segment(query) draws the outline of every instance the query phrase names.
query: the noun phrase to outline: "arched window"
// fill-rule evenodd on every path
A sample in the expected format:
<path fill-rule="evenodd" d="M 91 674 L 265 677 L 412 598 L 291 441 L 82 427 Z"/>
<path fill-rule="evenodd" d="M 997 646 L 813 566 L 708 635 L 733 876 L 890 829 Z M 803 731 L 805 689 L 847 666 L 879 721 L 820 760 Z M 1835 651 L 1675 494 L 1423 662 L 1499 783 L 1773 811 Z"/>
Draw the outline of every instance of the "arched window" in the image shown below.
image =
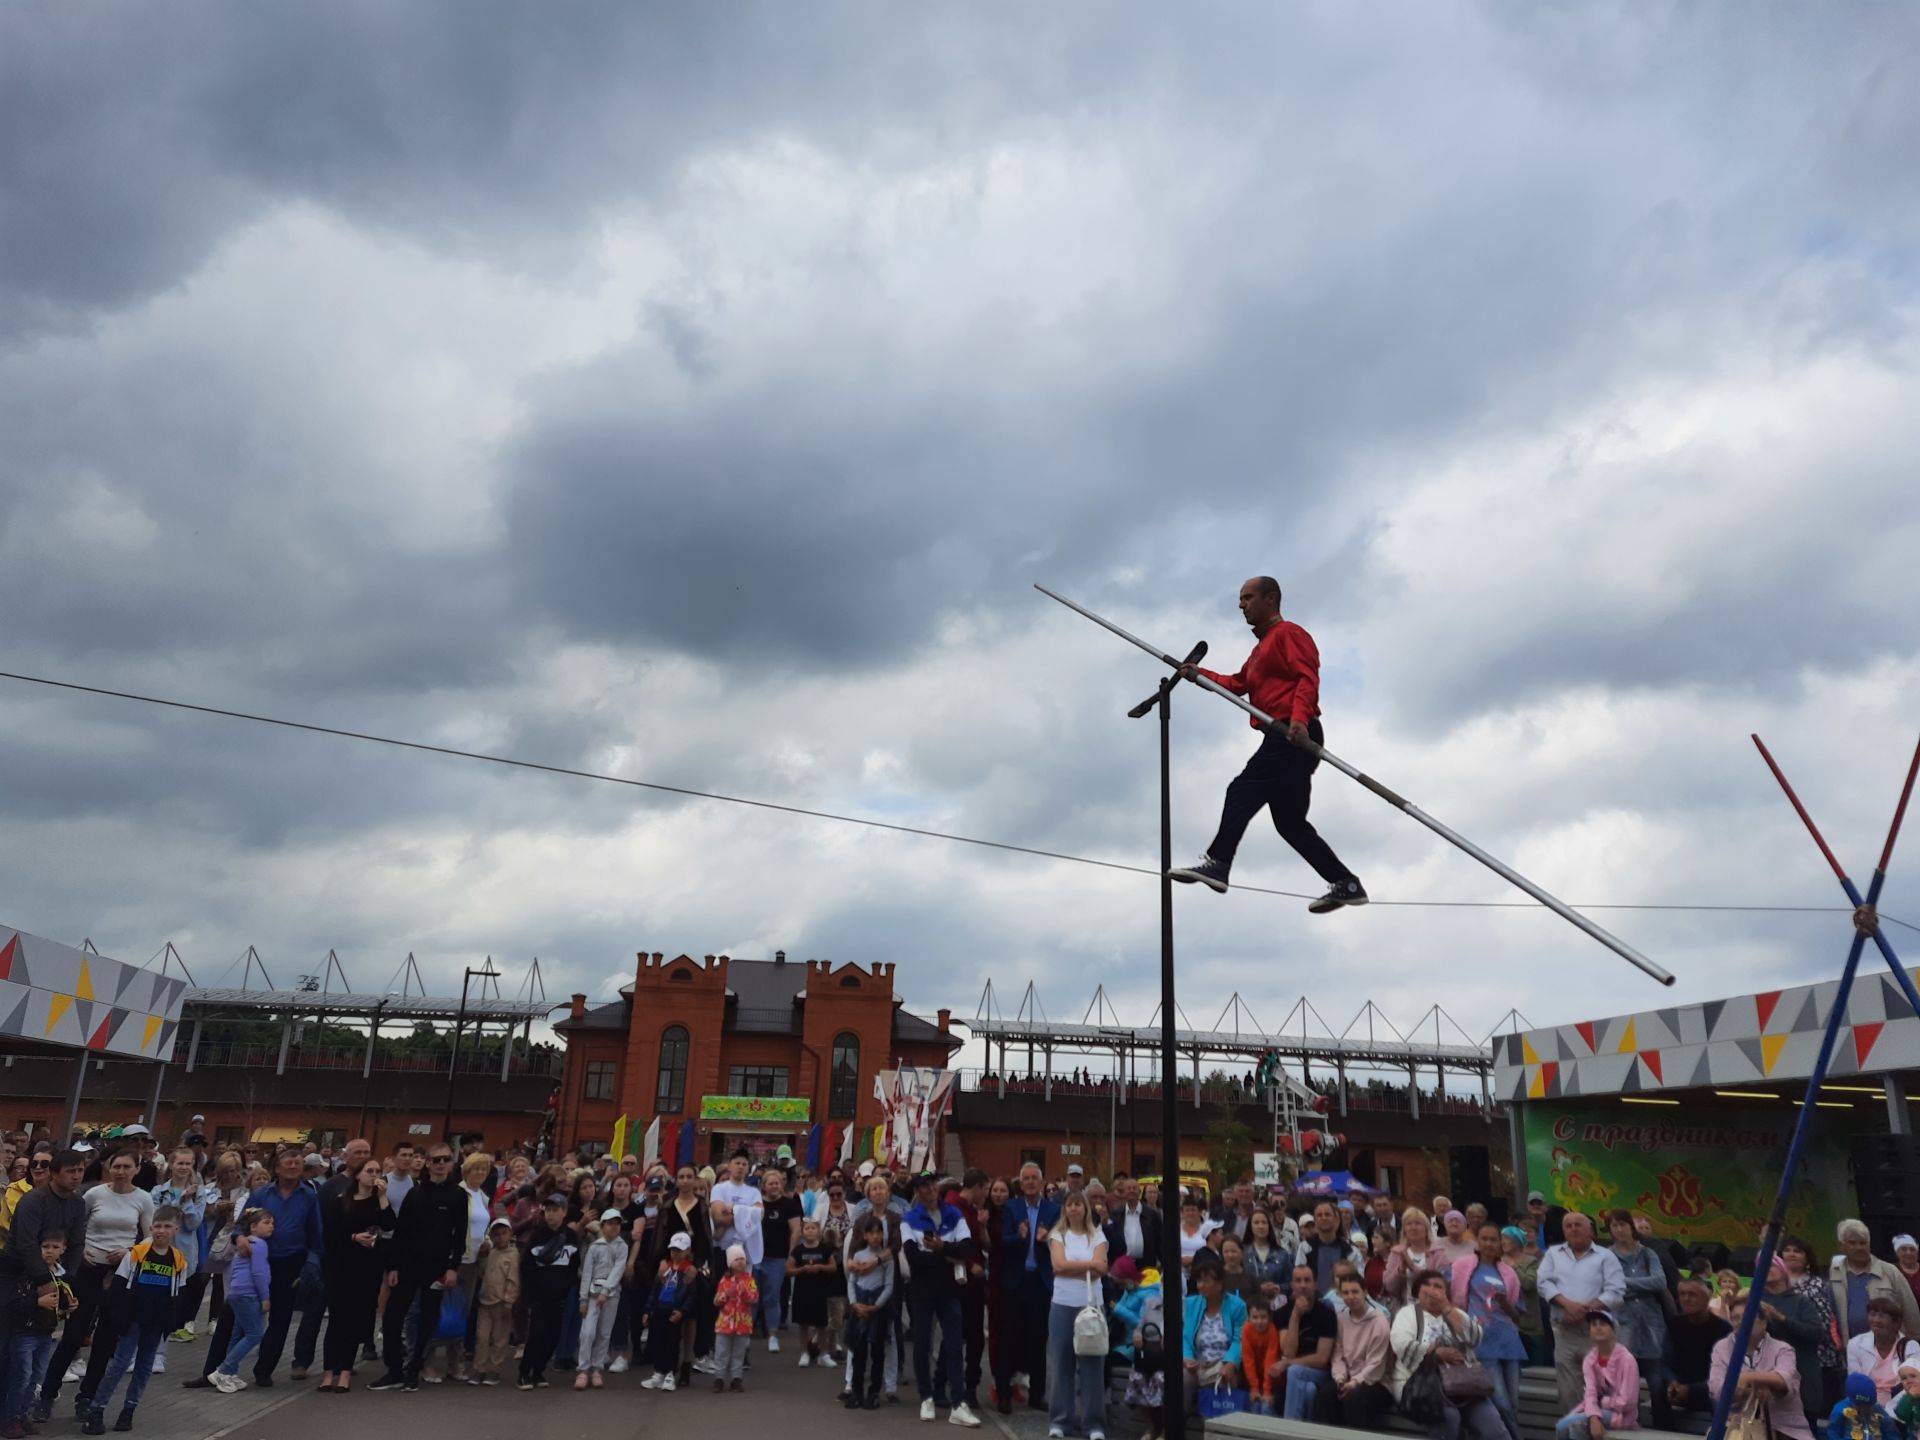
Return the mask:
<path fill-rule="evenodd" d="M 690 1046 L 689 1033 L 685 1027 L 674 1025 L 664 1031 L 661 1038 L 660 1059 L 656 1088 L 656 1109 L 660 1114 L 678 1113 L 684 1107 Z"/>
<path fill-rule="evenodd" d="M 857 1035 L 843 1031 L 834 1041 L 831 1054 L 829 1108 L 829 1119 L 852 1119 L 856 1113 L 859 1090 L 860 1064 L 860 1044 Z"/>

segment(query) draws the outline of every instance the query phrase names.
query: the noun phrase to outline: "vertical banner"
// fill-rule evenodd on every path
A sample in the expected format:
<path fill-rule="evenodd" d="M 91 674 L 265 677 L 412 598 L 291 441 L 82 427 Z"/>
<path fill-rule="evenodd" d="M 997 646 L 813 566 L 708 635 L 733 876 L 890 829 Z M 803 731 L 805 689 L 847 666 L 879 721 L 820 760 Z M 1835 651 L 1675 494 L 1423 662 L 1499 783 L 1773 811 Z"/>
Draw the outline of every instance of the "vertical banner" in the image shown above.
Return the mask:
<path fill-rule="evenodd" d="M 617 1120 L 613 1128 L 610 1151 L 616 1163 L 625 1156 L 628 1125 L 628 1117 L 623 1114 Z"/>
<path fill-rule="evenodd" d="M 661 1155 L 661 1119 L 656 1115 L 644 1133 L 641 1158 L 643 1172 L 659 1162 Z"/>

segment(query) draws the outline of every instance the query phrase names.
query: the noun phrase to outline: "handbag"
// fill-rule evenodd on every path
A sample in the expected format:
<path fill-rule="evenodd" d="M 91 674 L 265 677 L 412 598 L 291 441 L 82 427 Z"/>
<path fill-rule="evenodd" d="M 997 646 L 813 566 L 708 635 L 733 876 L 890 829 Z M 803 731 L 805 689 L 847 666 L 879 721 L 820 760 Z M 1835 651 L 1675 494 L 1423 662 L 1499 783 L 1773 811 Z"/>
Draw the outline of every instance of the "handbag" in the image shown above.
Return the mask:
<path fill-rule="evenodd" d="M 456 1286 L 442 1291 L 440 1313 L 433 1338 L 435 1342 L 447 1342 L 463 1340 L 466 1333 L 467 1311 L 468 1307 L 466 1294 Z"/>
<path fill-rule="evenodd" d="M 1140 1328 L 1134 1368 L 1141 1375 L 1157 1375 L 1163 1370 L 1165 1361 L 1163 1332 L 1160 1326 L 1152 1322 L 1143 1322 Z"/>
<path fill-rule="evenodd" d="M 1082 1357 L 1105 1356 L 1110 1348 L 1110 1338 L 1106 1314 L 1100 1302 L 1093 1278 L 1090 1274 L 1087 1278 L 1089 1296 L 1087 1304 L 1077 1312 L 1073 1324 L 1073 1349 L 1075 1354 Z"/>
<path fill-rule="evenodd" d="M 1447 1403 L 1460 1405 L 1491 1398 L 1493 1391 L 1492 1375 L 1469 1354 L 1466 1359 L 1458 1362 L 1441 1363 L 1438 1367 L 1441 1389 Z"/>
<path fill-rule="evenodd" d="M 1447 1409 L 1447 1401 L 1441 1381 L 1438 1362 L 1428 1356 L 1412 1373 L 1403 1386 L 1400 1400 L 1402 1412 L 1411 1420 L 1423 1426 L 1432 1426 L 1441 1423 Z"/>
<path fill-rule="evenodd" d="M 1768 1419 L 1766 1402 L 1761 1394 L 1753 1393 L 1737 1413 L 1730 1415 L 1726 1425 L 1724 1440 L 1772 1440 L 1772 1428 Z"/>

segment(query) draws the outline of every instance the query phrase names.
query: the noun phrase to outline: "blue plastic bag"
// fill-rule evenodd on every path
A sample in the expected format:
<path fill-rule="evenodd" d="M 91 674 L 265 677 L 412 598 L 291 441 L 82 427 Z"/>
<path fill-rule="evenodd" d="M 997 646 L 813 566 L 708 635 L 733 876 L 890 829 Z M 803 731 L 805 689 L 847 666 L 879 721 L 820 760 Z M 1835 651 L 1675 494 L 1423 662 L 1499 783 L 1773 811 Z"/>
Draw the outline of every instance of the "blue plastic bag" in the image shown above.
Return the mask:
<path fill-rule="evenodd" d="M 467 1321 L 467 1300 L 464 1292 L 457 1288 L 445 1289 L 442 1293 L 441 1307 L 434 1337 L 435 1342 L 464 1341 Z"/>
<path fill-rule="evenodd" d="M 1248 1390 L 1219 1384 L 1209 1387 L 1202 1387 L 1198 1392 L 1198 1409 L 1202 1419 L 1213 1419 L 1245 1411 L 1249 1396 Z"/>

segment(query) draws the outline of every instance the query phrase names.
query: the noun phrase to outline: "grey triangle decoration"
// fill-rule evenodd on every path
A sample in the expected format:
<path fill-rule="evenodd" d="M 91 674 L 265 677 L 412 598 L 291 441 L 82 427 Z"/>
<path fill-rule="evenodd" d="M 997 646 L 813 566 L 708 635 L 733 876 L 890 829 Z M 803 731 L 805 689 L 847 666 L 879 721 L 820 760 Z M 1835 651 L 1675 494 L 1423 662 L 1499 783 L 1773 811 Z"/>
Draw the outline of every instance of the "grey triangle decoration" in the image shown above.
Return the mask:
<path fill-rule="evenodd" d="M 1690 1087 L 1703 1087 L 1711 1084 L 1708 1047 L 1702 1045 L 1689 1082 Z"/>
<path fill-rule="evenodd" d="M 1585 1051 L 1577 1052 L 1566 1038 L 1564 1031 L 1556 1031 L 1556 1038 L 1558 1049 L 1557 1059 L 1562 1062 L 1568 1062 L 1579 1058 Z"/>
<path fill-rule="evenodd" d="M 1640 1064 L 1637 1059 L 1628 1066 L 1620 1084 L 1620 1094 L 1638 1094 L 1643 1088 L 1640 1071 Z"/>
<path fill-rule="evenodd" d="M 1808 997 L 1805 993 L 1795 994 L 1784 995 L 1772 1018 L 1773 1023 L 1769 1033 L 1782 1034 L 1793 1034 L 1806 1027 L 1805 1015 Z"/>
<path fill-rule="evenodd" d="M 1706 1039 L 1710 1041 L 1714 1038 L 1714 1032 L 1728 1003 L 1725 999 L 1705 1002 L 1703 1006 L 1706 1028 Z"/>
<path fill-rule="evenodd" d="M 1836 1077 L 1850 1076 L 1859 1074 L 1858 1052 L 1852 1037 L 1852 1028 L 1847 1026 L 1836 1040 L 1836 1045 L 1830 1061 L 1829 1074 Z"/>
<path fill-rule="evenodd" d="M 112 1000 L 117 1004 L 124 998 L 136 979 L 145 973 L 125 965 L 117 967 Z"/>
<path fill-rule="evenodd" d="M 1881 976 L 1880 982 L 1884 1008 L 1885 1018 L 1903 1017 L 1912 1013 L 1911 1007 L 1903 994 L 1893 980 Z"/>
<path fill-rule="evenodd" d="M 1739 1050 L 1749 1061 L 1756 1073 L 1765 1076 L 1765 1064 L 1760 1040 L 1756 1038 L 1743 1038 L 1735 1042 Z"/>
<path fill-rule="evenodd" d="M 1680 1027 L 1680 1012 L 1678 1007 L 1662 1008 L 1655 1012 L 1666 1029 L 1670 1038 L 1670 1043 L 1677 1044 L 1684 1041 Z"/>
<path fill-rule="evenodd" d="M 0 1034 L 19 1036 L 25 1034 L 25 1015 L 28 1004 L 34 993 L 22 986 L 20 994 L 8 1014 L 0 1022 Z"/>
<path fill-rule="evenodd" d="M 1580 1083 L 1582 1067 L 1577 1064 L 1563 1065 L 1560 1071 L 1560 1093 L 1562 1097 L 1578 1096 L 1581 1092 Z"/>

